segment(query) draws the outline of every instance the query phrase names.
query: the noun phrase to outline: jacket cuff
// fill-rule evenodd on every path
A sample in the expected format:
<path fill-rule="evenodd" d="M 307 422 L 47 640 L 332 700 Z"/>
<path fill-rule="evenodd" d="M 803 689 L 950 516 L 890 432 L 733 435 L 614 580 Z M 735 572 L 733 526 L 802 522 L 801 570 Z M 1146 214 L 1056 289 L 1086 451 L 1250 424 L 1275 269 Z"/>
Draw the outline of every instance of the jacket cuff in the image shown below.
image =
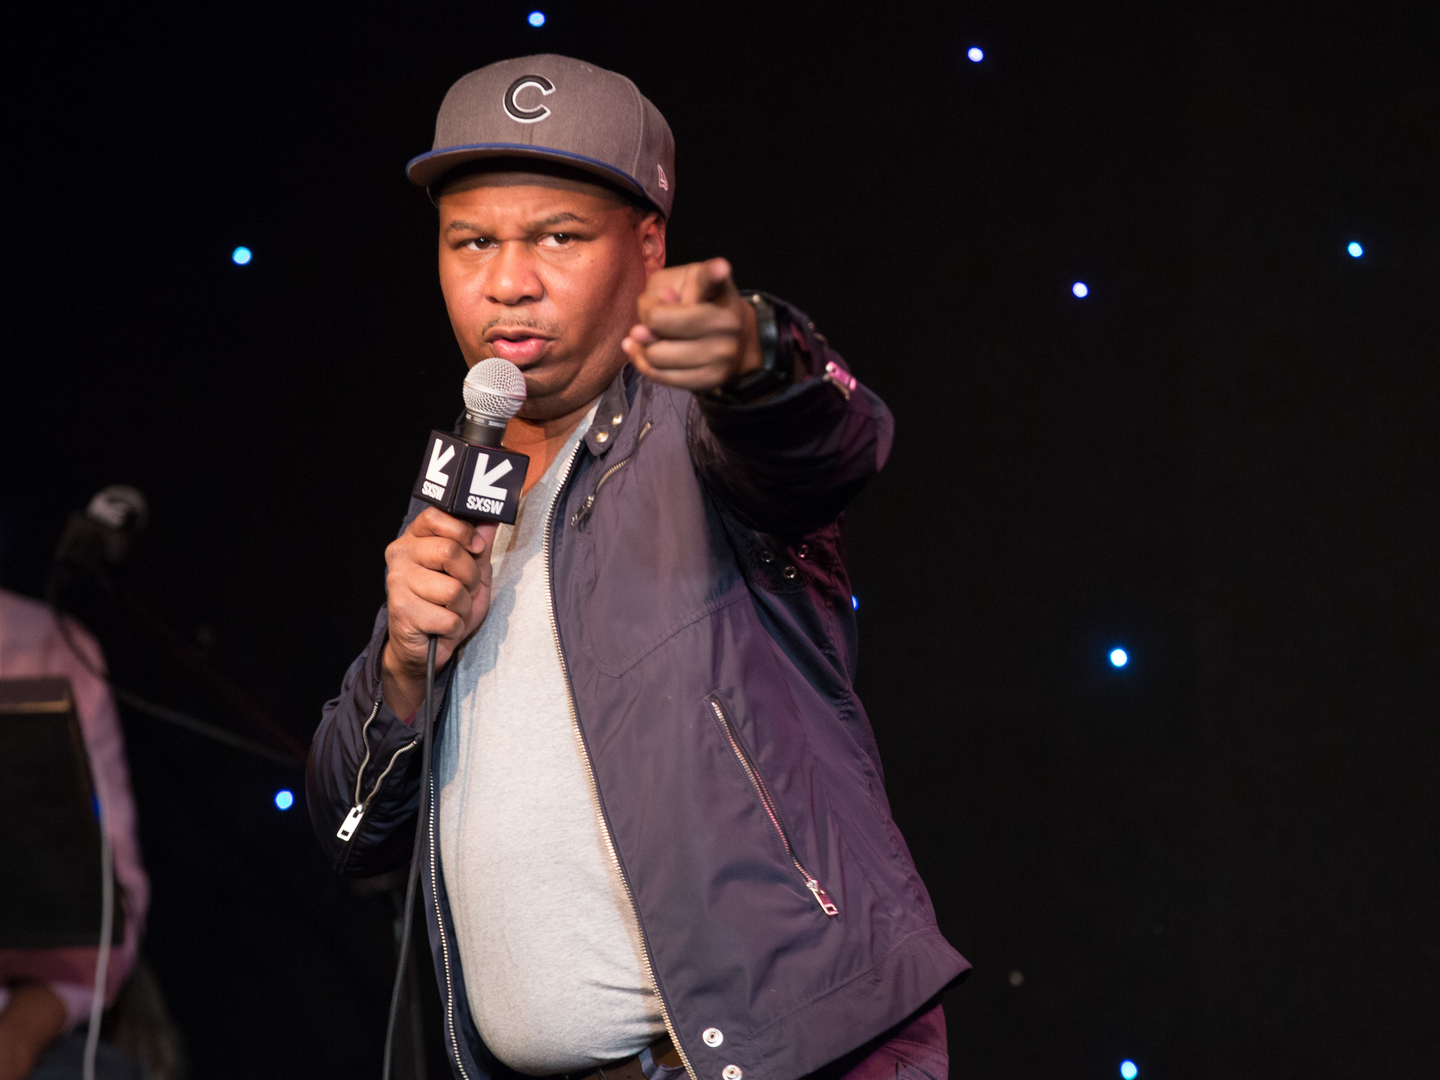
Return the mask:
<path fill-rule="evenodd" d="M 814 323 L 799 309 L 767 293 L 759 292 L 776 309 L 783 339 L 796 371 L 795 382 L 777 392 L 752 403 L 729 401 L 708 392 L 697 392 L 693 395 L 706 419 L 717 432 L 746 425 L 747 420 L 761 424 L 772 423 L 791 415 L 786 403 L 803 402 L 795 411 L 805 411 L 818 389 L 822 393 L 832 393 L 847 401 L 857 382 L 829 351 L 825 339 L 814 331 Z"/>
<path fill-rule="evenodd" d="M 376 714 L 376 720 L 382 731 L 393 722 L 413 730 L 420 706 L 405 717 L 399 717 L 384 699 L 382 666 L 384 649 L 388 638 L 388 619 L 382 619 L 378 623 L 365 657 L 365 662 L 357 683 L 357 705 L 363 705 L 366 716 L 372 704 L 378 700 L 380 704 Z M 451 664 L 447 662 L 444 666 L 437 669 L 435 680 L 435 703 L 442 701 L 448 682 Z M 366 700 L 360 701 L 359 697 L 367 694 Z"/>
<path fill-rule="evenodd" d="M 363 702 L 357 700 L 356 705 L 364 704 L 367 715 L 370 704 L 376 701 L 380 701 L 380 712 L 376 715 L 378 719 L 388 714 L 391 719 L 395 717 L 384 702 L 382 668 L 384 647 L 388 639 L 388 619 L 383 618 L 379 620 L 366 653 L 365 662 L 359 677 L 356 681 L 357 697 L 366 698 Z"/>

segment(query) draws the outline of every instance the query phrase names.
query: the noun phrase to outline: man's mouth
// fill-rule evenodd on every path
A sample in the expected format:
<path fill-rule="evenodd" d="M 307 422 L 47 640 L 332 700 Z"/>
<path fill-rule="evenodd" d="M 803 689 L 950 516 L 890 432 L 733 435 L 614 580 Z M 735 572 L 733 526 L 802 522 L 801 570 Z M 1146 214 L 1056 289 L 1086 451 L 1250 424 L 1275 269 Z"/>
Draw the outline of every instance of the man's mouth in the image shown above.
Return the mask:
<path fill-rule="evenodd" d="M 539 335 L 528 329 L 518 329 L 509 330 L 496 328 L 485 336 L 495 355 L 522 367 L 539 359 L 551 342 L 551 338 Z"/>

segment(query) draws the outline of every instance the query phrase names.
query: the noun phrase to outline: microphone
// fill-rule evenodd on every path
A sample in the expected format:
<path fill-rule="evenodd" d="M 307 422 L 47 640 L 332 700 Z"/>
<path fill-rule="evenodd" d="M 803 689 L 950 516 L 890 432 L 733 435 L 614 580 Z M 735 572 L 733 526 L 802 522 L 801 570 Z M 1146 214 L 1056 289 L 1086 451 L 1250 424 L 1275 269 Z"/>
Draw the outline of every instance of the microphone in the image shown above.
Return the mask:
<path fill-rule="evenodd" d="M 499 449 L 506 427 L 527 398 L 524 377 L 515 365 L 499 357 L 484 360 L 469 371 L 463 385 L 465 412 L 459 437 L 436 430 L 431 433 L 413 496 L 459 518 L 514 524 L 521 493 L 529 462 L 528 456 Z M 403 908 L 403 923 L 386 1032 L 382 1080 L 390 1080 L 394 1037 L 409 948 L 424 829 L 416 828 Z M 421 727 L 421 777 L 431 776 L 434 725 L 432 708 L 437 650 L 437 635 L 431 634 L 428 641 L 424 699 L 416 721 Z M 421 783 L 418 820 L 426 821 L 432 784 Z M 347 841 L 355 826 L 348 817 L 338 834 Z"/>
<path fill-rule="evenodd" d="M 148 522 L 148 507 L 144 495 L 132 486 L 110 485 L 93 496 L 83 514 L 77 513 L 71 515 L 62 534 L 54 558 L 57 564 L 68 563 L 93 571 L 103 564 L 118 565 L 126 560 L 136 540 Z"/>
<path fill-rule="evenodd" d="M 513 524 L 517 515 L 520 496 L 529 461 L 528 456 L 499 449 L 506 427 L 527 398 L 524 377 L 515 365 L 499 357 L 484 360 L 469 371 L 462 386 L 466 412 L 459 436 L 432 430 L 413 496 L 456 517 Z"/>

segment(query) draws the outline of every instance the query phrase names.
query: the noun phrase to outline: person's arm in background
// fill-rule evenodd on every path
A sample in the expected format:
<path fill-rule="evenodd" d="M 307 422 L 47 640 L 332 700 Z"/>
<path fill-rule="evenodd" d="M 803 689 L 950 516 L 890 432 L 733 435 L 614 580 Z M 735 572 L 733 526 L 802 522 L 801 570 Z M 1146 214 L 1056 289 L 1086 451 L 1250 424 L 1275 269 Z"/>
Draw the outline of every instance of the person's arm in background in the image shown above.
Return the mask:
<path fill-rule="evenodd" d="M 66 677 L 70 680 L 96 795 L 113 852 L 119 920 L 123 920 L 124 940 L 111 948 L 105 990 L 105 1004 L 111 1004 L 135 965 L 149 900 L 149 882 L 140 857 L 136 812 L 118 712 L 107 683 L 95 673 L 107 670 L 99 643 L 77 622 L 67 619 L 63 635 L 48 605 L 0 590 L 0 678 Z M 13 1007 L 22 1011 L 0 1023 L 0 1044 L 7 1054 L 24 1045 L 22 1036 L 48 1032 L 46 1043 L 67 1032 L 88 1017 L 93 995 L 97 950 L 94 946 L 28 950 L 0 950 L 0 994 L 6 994 L 5 1017 Z M 56 1002 L 59 1006 L 59 1026 L 52 1030 L 47 1026 Z"/>
<path fill-rule="evenodd" d="M 24 982 L 0 990 L 0 1055 L 0 1080 L 22 1080 L 29 1075 L 42 1053 L 62 1032 L 66 1026 L 67 1012 L 65 1003 L 44 982 Z"/>

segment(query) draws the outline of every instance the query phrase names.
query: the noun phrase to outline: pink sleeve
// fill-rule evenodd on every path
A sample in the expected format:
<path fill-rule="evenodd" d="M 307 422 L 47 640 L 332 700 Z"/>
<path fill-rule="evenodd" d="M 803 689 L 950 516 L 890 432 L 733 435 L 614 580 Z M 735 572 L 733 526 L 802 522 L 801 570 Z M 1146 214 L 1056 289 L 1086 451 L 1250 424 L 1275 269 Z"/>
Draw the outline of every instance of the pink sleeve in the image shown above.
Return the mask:
<path fill-rule="evenodd" d="M 105 988 L 107 1006 L 133 970 L 148 908 L 150 887 L 140 856 L 136 814 L 118 713 L 108 686 L 75 657 L 55 627 L 49 609 L 32 602 L 6 607 L 8 638 L 27 638 L 37 648 L 7 654 L 4 676 L 64 675 L 70 678 L 75 695 L 79 722 L 106 831 L 111 841 L 117 887 L 115 918 L 123 921 L 124 941 L 111 949 Z M 29 979 L 45 981 L 67 1007 L 67 1031 L 88 1017 L 97 951 L 93 946 L 38 950 L 0 950 L 0 983 Z M 67 621 L 73 640 L 94 669 L 104 672 L 104 658 L 97 643 L 78 623 Z M 17 616 L 23 621 L 50 625 L 14 626 Z"/>
<path fill-rule="evenodd" d="M 117 708 L 108 686 L 86 669 L 60 641 L 64 653 L 55 659 L 66 666 L 76 694 L 78 714 L 106 831 L 111 841 L 117 890 L 115 919 L 124 918 L 124 944 L 112 947 L 106 981 L 106 1003 L 110 1004 L 133 969 L 149 903 L 150 888 L 139 850 L 137 817 Z M 106 671 L 103 655 L 93 636 L 71 621 L 71 637 L 98 671 Z M 70 997 L 55 984 L 51 985 L 66 1004 L 73 1023 L 88 1016 L 96 949 L 84 949 L 90 961 L 88 977 L 78 982 L 85 992 L 82 1013 L 75 1017 Z"/>

